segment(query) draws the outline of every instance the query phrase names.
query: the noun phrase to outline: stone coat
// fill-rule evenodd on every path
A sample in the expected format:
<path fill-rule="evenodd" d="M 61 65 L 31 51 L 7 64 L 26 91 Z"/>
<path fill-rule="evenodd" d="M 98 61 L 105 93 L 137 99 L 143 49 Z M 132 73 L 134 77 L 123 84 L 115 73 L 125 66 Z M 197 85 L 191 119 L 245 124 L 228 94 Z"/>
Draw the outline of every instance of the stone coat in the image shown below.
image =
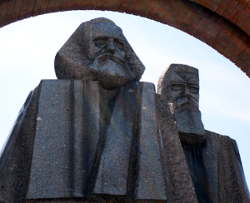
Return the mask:
<path fill-rule="evenodd" d="M 196 146 L 183 143 L 182 144 L 186 158 L 195 188 L 198 199 L 200 203 L 237 203 L 235 202 L 247 203 L 250 201 L 249 196 L 249 192 L 247 186 L 239 153 L 236 141 L 227 136 L 220 135 L 210 131 L 206 131 L 205 137 L 206 139 L 205 143 Z"/>
<path fill-rule="evenodd" d="M 133 82 L 115 90 L 105 90 L 96 82 L 61 80 L 45 80 L 30 94 L 21 111 L 0 159 L 0 202 L 11 203 L 60 202 L 140 202 L 199 203 L 199 199 L 195 185 L 193 169 L 189 164 L 197 159 L 181 142 L 173 119 L 165 102 L 155 92 L 153 84 L 147 83 Z M 199 146 L 199 150 L 206 179 L 208 202 L 215 203 L 249 203 L 249 193 L 245 181 L 237 145 L 231 138 L 207 131 L 205 145 Z"/>
<path fill-rule="evenodd" d="M 156 119 L 155 89 L 153 84 L 134 82 L 113 90 L 103 89 L 97 82 L 74 80 L 43 80 L 27 100 L 7 144 L 0 161 L 0 200 L 7 202 L 20 202 L 26 199 L 39 199 L 88 198 L 97 195 L 103 195 L 128 196 L 134 199 L 166 200 L 165 186 L 160 158 L 160 149 L 158 143 L 158 135 Z"/>

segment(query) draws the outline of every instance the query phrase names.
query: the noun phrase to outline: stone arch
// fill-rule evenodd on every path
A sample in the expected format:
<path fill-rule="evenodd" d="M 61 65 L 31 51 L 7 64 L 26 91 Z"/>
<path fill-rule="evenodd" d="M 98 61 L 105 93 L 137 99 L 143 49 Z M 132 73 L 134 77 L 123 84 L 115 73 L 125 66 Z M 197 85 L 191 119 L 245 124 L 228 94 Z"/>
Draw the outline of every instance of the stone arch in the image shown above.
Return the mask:
<path fill-rule="evenodd" d="M 71 10 L 85 10 L 89 9 L 117 11 L 138 15 L 145 17 L 170 25 L 190 34 L 211 46 L 234 63 L 250 77 L 250 4 L 249 0 L 167 0 L 140 0 L 136 1 L 130 0 L 70 0 L 72 1 L 64 0 L 51 1 L 49 0 L 2 0 L 0 3 L 0 27 L 24 18 L 46 13 L 53 12 Z"/>

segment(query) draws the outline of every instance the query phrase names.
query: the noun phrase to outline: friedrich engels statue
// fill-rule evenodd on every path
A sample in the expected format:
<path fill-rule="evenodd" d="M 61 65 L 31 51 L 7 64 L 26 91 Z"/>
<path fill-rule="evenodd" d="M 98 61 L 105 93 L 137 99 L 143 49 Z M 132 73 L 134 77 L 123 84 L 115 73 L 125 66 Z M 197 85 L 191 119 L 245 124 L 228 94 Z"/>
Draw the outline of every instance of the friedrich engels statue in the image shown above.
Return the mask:
<path fill-rule="evenodd" d="M 199 80 L 198 69 L 182 64 L 172 64 L 160 80 L 158 87 L 159 94 L 165 99 L 162 99 L 166 102 L 175 122 L 175 123 L 183 150 L 185 155 L 195 192 L 199 203 L 240 202 L 245 203 L 250 202 L 248 189 L 246 184 L 241 161 L 237 145 L 235 141 L 229 137 L 205 130 L 201 118 L 201 114 L 199 110 Z"/>

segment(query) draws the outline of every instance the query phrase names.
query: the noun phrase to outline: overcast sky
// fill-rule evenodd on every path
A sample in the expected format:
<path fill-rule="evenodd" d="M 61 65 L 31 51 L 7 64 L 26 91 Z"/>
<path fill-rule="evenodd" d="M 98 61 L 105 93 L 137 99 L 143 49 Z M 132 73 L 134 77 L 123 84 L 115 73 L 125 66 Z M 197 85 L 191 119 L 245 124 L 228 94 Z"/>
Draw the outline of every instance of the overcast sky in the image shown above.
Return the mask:
<path fill-rule="evenodd" d="M 250 99 L 250 80 L 242 71 L 231 62 L 209 46 L 195 38 L 181 31 L 169 26 L 144 18 L 112 12 L 82 11 L 76 11 L 72 12 L 64 12 L 44 15 L 17 22 L 1 28 L 0 33 L 0 79 L 1 83 L 0 118 L 1 127 L 0 150 L 4 145 L 20 109 L 29 92 L 36 87 L 41 79 L 55 79 L 54 68 L 54 58 L 56 53 L 64 43 L 80 24 L 80 23 L 96 17 L 107 17 L 111 19 L 122 28 L 125 35 L 135 51 L 145 66 L 146 70 L 142 78 L 143 81 L 152 82 L 156 84 L 160 76 L 171 63 L 181 63 L 193 66 L 199 69 L 200 77 L 200 107 L 202 114 L 202 119 L 206 129 L 212 131 L 229 136 L 237 141 L 239 148 L 243 164 L 248 185 L 250 185 L 250 165 L 248 160 L 250 153 L 250 107 L 249 103 Z"/>

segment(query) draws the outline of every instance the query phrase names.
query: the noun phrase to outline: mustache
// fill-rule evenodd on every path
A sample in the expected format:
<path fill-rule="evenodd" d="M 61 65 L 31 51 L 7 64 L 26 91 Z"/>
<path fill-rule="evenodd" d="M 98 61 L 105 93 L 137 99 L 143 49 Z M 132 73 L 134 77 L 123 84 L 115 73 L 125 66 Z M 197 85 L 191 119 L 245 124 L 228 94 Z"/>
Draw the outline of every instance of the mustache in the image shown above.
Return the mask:
<path fill-rule="evenodd" d="M 197 107 L 198 106 L 198 102 L 197 99 L 191 96 L 180 96 L 182 97 L 178 97 L 176 100 L 176 107 L 178 108 L 182 108 L 188 106 L 190 107 L 191 106 Z"/>
<path fill-rule="evenodd" d="M 107 52 L 103 52 L 105 53 L 101 53 L 97 54 L 97 56 L 95 58 L 103 62 L 105 62 L 107 60 L 111 60 L 122 65 L 125 63 L 125 60 L 115 54 L 114 54 Z"/>

